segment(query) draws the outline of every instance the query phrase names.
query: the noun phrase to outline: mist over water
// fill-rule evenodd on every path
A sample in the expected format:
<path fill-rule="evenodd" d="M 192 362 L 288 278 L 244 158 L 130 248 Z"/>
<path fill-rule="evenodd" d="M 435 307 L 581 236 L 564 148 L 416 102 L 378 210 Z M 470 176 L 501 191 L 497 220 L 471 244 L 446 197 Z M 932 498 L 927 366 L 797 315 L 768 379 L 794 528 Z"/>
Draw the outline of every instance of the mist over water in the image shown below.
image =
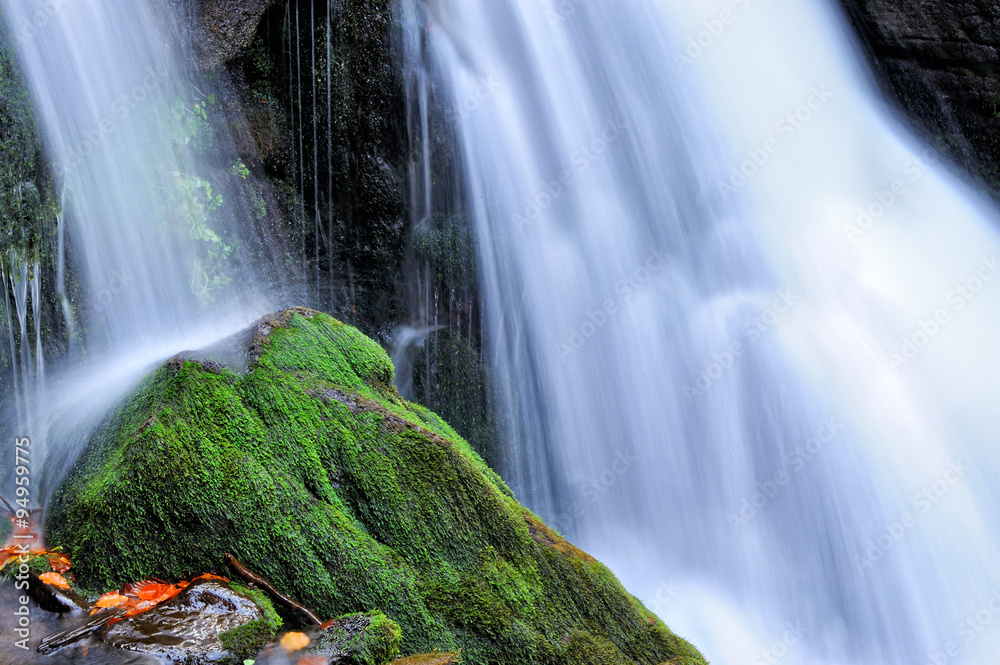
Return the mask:
<path fill-rule="evenodd" d="M 892 120 L 865 72 L 852 37 L 832 4 L 818 0 L 664 2 L 617 0 L 468 2 L 402 2 L 411 35 L 409 63 L 426 69 L 449 92 L 478 240 L 495 363 L 510 396 L 506 406 L 515 443 L 503 469 L 519 496 L 582 547 L 610 564 L 632 591 L 717 663 L 860 664 L 993 663 L 1000 643 L 994 626 L 1000 582 L 996 441 L 999 355 L 994 341 L 1000 312 L 996 213 L 951 174 L 939 158 Z"/>

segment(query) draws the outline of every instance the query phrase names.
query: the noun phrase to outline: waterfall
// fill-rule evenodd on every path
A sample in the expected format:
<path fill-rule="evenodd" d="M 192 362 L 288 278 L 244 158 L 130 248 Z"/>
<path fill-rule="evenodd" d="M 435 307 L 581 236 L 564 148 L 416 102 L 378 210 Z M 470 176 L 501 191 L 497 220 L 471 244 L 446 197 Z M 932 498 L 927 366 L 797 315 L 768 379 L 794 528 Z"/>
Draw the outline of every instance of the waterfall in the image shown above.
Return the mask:
<path fill-rule="evenodd" d="M 841 18 L 825 0 L 662 0 L 401 0 L 408 67 L 422 68 L 449 96 L 469 208 L 476 224 L 480 275 L 488 308 L 493 363 L 500 376 L 513 444 L 503 472 L 519 496 L 578 544 L 611 564 L 630 589 L 717 663 L 852 664 L 993 663 L 1000 644 L 995 626 L 1000 586 L 995 402 L 1000 392 L 1000 356 L 992 339 L 1000 310 L 997 217 L 936 155 L 900 128 L 879 101 Z"/>
<path fill-rule="evenodd" d="M 31 436 L 39 455 L 48 453 L 49 462 L 42 488 L 32 496 L 42 501 L 78 451 L 93 426 L 156 363 L 183 349 L 199 348 L 236 330 L 271 307 L 246 253 L 247 222 L 225 212 L 240 196 L 228 182 L 236 179 L 236 154 L 223 127 L 212 123 L 215 97 L 177 49 L 181 18 L 168 3 L 142 0 L 123 3 L 104 0 L 2 0 L 3 15 L 29 85 L 63 208 L 58 220 L 56 284 L 41 284 L 36 264 L 32 281 L 12 265 L 11 282 L 20 328 L 21 371 L 24 376 L 30 349 L 25 331 L 25 290 L 30 282 L 38 369 L 42 370 L 40 288 L 57 293 L 71 333 L 79 324 L 85 354 L 75 354 L 49 381 L 19 382 L 19 401 L 25 413 L 9 436 Z M 74 278 L 82 295 L 72 312 L 67 302 L 66 245 L 72 246 Z"/>

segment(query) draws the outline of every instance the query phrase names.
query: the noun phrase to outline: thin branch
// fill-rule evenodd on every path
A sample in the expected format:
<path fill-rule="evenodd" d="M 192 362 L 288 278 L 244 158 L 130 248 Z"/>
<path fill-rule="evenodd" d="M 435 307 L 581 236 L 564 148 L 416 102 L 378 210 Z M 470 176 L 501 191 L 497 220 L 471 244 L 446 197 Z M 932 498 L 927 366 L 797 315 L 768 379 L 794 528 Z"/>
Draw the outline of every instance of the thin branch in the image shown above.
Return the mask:
<path fill-rule="evenodd" d="M 272 598 L 291 610 L 299 612 L 306 616 L 313 623 L 318 626 L 322 626 L 323 622 L 318 619 L 311 611 L 294 601 L 280 592 L 267 580 L 252 572 L 240 563 L 230 554 L 225 554 L 224 558 L 226 563 L 233 568 L 238 575 L 248 582 L 262 588 L 270 594 Z"/>

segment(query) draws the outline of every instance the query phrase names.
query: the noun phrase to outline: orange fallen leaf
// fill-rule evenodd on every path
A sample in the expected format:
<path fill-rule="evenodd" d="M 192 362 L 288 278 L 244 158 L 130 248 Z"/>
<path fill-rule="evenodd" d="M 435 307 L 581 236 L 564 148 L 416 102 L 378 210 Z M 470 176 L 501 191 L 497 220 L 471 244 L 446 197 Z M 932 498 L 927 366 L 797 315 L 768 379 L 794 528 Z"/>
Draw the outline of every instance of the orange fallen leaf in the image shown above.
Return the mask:
<path fill-rule="evenodd" d="M 126 612 L 125 617 L 131 617 L 156 607 L 159 603 L 147 600 L 144 600 L 139 602 Z"/>
<path fill-rule="evenodd" d="M 133 593 L 142 600 L 161 602 L 157 599 L 165 598 L 179 591 L 177 587 L 156 582 L 144 582 L 134 588 Z"/>
<path fill-rule="evenodd" d="M 308 646 L 311 642 L 310 638 L 303 633 L 299 632 L 290 632 L 283 636 L 280 643 L 285 650 L 290 652 L 300 650 Z"/>
<path fill-rule="evenodd" d="M 94 605 L 95 608 L 102 608 L 117 607 L 130 601 L 127 597 L 115 591 L 106 593 L 100 597 Z"/>
<path fill-rule="evenodd" d="M 68 572 L 72 567 L 72 563 L 65 555 L 57 553 L 49 554 L 49 562 L 50 566 L 55 572 L 62 573 Z"/>
<path fill-rule="evenodd" d="M 70 586 L 66 579 L 60 573 L 54 572 L 51 572 L 40 575 L 41 581 L 49 585 L 64 589 L 70 589 Z"/>
<path fill-rule="evenodd" d="M 144 580 L 123 585 L 119 591 L 115 591 L 104 594 L 95 604 L 93 613 L 99 609 L 111 607 L 121 607 L 126 610 L 124 616 L 131 617 L 153 608 L 175 597 L 195 580 L 212 579 L 229 582 L 224 578 L 210 574 L 204 574 L 191 581 L 182 581 L 176 584 L 172 585 L 157 579 Z"/>

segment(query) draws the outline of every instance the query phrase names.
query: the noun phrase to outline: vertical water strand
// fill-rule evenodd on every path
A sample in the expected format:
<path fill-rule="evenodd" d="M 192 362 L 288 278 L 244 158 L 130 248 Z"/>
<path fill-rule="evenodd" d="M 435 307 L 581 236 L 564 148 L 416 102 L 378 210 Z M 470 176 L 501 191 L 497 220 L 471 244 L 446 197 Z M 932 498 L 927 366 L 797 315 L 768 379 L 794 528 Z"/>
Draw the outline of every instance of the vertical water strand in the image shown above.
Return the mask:
<path fill-rule="evenodd" d="M 328 259 L 329 298 L 328 303 L 329 312 L 335 311 L 336 294 L 334 273 L 335 261 L 334 217 L 333 204 L 333 165 L 332 104 L 331 51 L 331 28 L 332 0 L 327 0 L 325 43 L 326 53 L 326 68 L 327 96 L 326 103 L 327 115 L 326 119 L 327 141 L 327 163 L 328 181 L 327 185 L 328 205 L 327 233 L 328 243 L 327 251 Z"/>
<path fill-rule="evenodd" d="M 304 296 L 308 298 L 308 257 L 306 247 L 305 183 L 304 160 L 304 115 L 302 99 L 301 58 L 300 9 L 298 2 L 295 4 L 295 44 L 296 66 L 296 91 L 299 114 L 298 139 L 299 146 L 300 214 L 301 252 L 300 256 L 301 264 L 301 272 L 304 286 L 306 290 Z"/>
<path fill-rule="evenodd" d="M 0 286 L 3 290 L 10 351 L 10 359 L 12 370 L 11 374 L 18 425 L 23 428 L 25 420 L 24 406 L 22 402 L 22 391 L 20 383 L 18 354 L 14 333 L 14 326 L 10 295 L 13 287 L 13 259 L 9 264 L 0 256 Z"/>
<path fill-rule="evenodd" d="M 24 398 L 24 412 L 25 420 L 22 426 L 30 426 L 32 419 L 32 384 L 30 375 L 31 361 L 31 349 L 28 340 L 27 324 L 28 308 L 28 264 L 24 261 L 16 258 L 14 252 L 10 250 L 9 255 L 12 266 L 11 273 L 11 283 L 20 334 L 18 341 L 20 360 L 22 394 Z"/>
<path fill-rule="evenodd" d="M 320 250 L 321 218 L 319 201 L 318 156 L 319 145 L 317 132 L 318 120 L 317 110 L 316 63 L 315 6 L 315 0 L 310 0 L 311 9 L 310 24 L 311 65 L 310 76 L 312 83 L 312 135 L 314 214 L 314 253 L 315 295 L 316 303 L 320 302 L 321 295 L 320 274 Z"/>
<path fill-rule="evenodd" d="M 290 144 L 292 153 L 291 158 L 291 164 L 293 165 L 297 163 L 296 154 L 295 109 L 295 90 L 294 86 L 295 76 L 293 54 L 293 26 L 291 10 L 291 0 L 286 4 L 285 23 L 287 38 L 287 45 L 286 52 L 288 60 L 288 85 Z"/>
<path fill-rule="evenodd" d="M 430 326 L 431 318 L 431 289 L 432 287 L 431 268 L 428 260 L 425 264 L 423 279 L 425 287 L 425 299 L 424 316 L 426 323 L 425 328 L 431 330 Z M 430 384 L 431 368 L 432 364 L 431 359 L 431 348 L 429 337 L 425 343 L 425 370 L 424 393 L 423 399 L 430 403 Z"/>
<path fill-rule="evenodd" d="M 48 404 L 46 397 L 46 368 L 42 335 L 41 296 L 42 290 L 40 264 L 37 258 L 33 265 L 33 274 L 30 280 L 32 317 L 34 321 L 35 357 L 33 388 L 33 394 L 29 396 L 34 414 L 34 420 L 30 425 L 30 433 L 43 458 L 47 455 L 48 441 L 48 420 L 47 416 Z"/>
<path fill-rule="evenodd" d="M 428 93 L 428 82 L 426 72 L 421 68 L 417 73 L 420 116 L 421 140 L 421 150 L 423 181 L 423 214 L 421 221 L 429 219 L 432 213 L 432 183 L 430 127 Z"/>
<path fill-rule="evenodd" d="M 290 144 L 292 153 L 291 160 L 293 167 L 297 162 L 297 155 L 295 101 L 295 68 L 293 56 L 293 32 L 292 9 L 291 0 L 286 5 L 285 23 L 287 38 L 287 46 L 286 51 L 288 59 L 289 112 Z M 289 248 L 289 252 L 293 251 Z"/>
<path fill-rule="evenodd" d="M 56 217 L 57 229 L 57 279 L 56 292 L 59 299 L 64 320 L 67 327 L 68 348 L 71 354 L 75 343 L 75 324 L 72 313 L 72 309 L 66 291 L 65 225 L 66 221 L 64 213 L 60 212 Z M 60 210 L 64 207 L 61 201 Z"/>

